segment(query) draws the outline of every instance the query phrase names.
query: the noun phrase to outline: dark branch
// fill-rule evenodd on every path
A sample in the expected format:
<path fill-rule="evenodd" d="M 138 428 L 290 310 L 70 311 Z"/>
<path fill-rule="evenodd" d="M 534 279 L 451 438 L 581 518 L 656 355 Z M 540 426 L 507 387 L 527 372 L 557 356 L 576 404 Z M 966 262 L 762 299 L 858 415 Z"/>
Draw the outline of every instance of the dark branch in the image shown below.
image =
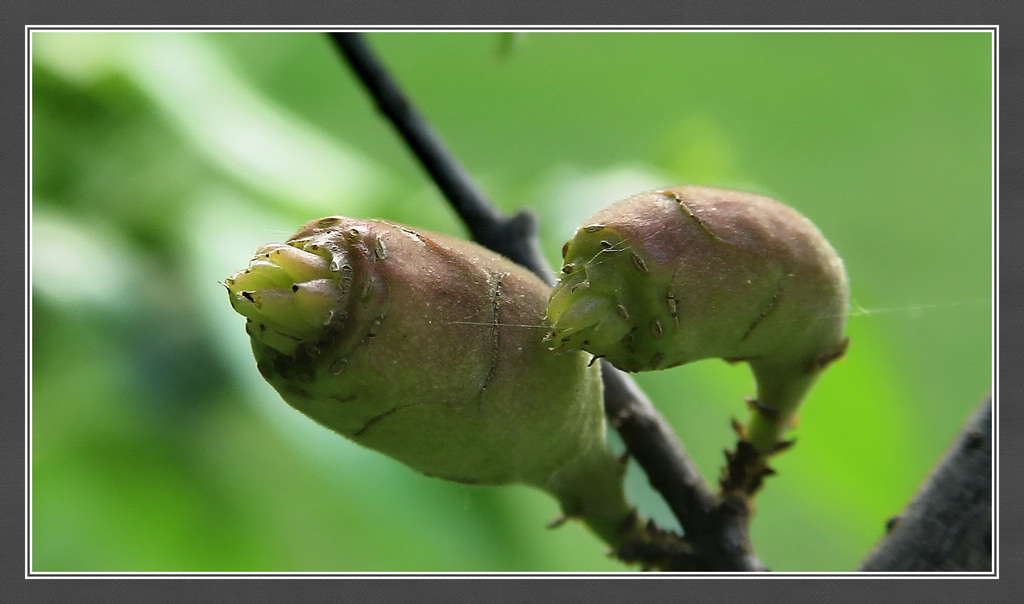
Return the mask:
<path fill-rule="evenodd" d="M 628 449 L 646 473 L 652 485 L 665 499 L 704 561 L 705 570 L 758 570 L 762 569 L 746 537 L 747 513 L 734 513 L 734 506 L 722 505 L 708 489 L 671 428 L 629 377 L 607 364 L 601 364 L 605 388 L 605 410 L 613 426 L 620 432 Z M 510 219 L 503 216 L 473 183 L 465 171 L 413 107 L 358 33 L 332 33 L 331 37 L 382 112 L 395 127 L 465 223 L 476 241 L 528 268 L 550 283 L 552 273 L 537 245 L 535 225 L 531 214 L 520 213 Z"/>
<path fill-rule="evenodd" d="M 990 395 L 983 402 L 940 463 L 901 515 L 889 521 L 889 532 L 863 562 L 860 571 L 992 571 L 992 401 Z"/>

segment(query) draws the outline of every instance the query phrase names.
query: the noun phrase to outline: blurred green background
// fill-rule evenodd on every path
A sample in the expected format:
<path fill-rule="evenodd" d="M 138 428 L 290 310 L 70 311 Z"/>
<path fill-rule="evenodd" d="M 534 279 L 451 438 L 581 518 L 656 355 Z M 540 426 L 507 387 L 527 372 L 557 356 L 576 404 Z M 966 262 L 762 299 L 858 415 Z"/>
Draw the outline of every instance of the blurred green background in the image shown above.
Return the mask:
<path fill-rule="evenodd" d="M 546 531 L 557 510 L 553 499 L 526 487 L 478 488 L 432 480 L 328 432 L 287 407 L 256 373 L 245 333 L 219 281 L 245 265 L 257 245 L 284 239 L 306 220 L 332 214 L 380 218 L 462 235 L 461 225 L 370 103 L 322 33 L 33 32 L 32 37 L 32 251 L 31 570 L 53 571 L 624 571 L 579 524 Z M 851 571 L 909 499 L 989 386 L 991 377 L 991 36 L 985 32 L 565 33 L 375 33 L 368 36 L 415 102 L 492 198 L 508 212 L 529 206 L 540 216 L 545 253 L 555 263 L 561 244 L 587 215 L 628 194 L 668 185 L 696 183 L 746 189 L 775 196 L 811 217 L 845 258 L 853 286 L 850 354 L 826 373 L 802 411 L 798 446 L 783 456 L 759 501 L 752 535 L 763 562 L 776 571 Z M 742 415 L 753 384 L 746 367 L 709 361 L 637 377 L 712 481 L 732 440 L 728 417 Z M 643 512 L 674 524 L 636 467 L 630 473 L 630 491 Z"/>

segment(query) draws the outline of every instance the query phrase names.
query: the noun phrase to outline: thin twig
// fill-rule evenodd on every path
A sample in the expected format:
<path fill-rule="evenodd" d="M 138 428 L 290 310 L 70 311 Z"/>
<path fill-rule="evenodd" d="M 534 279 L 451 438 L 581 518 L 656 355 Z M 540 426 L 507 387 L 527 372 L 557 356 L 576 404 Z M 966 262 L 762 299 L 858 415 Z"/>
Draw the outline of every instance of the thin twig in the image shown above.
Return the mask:
<path fill-rule="evenodd" d="M 675 434 L 631 378 L 602 360 L 602 373 L 605 389 L 605 410 L 611 424 L 622 437 L 632 455 L 644 470 L 653 488 L 661 494 L 680 523 L 693 550 L 693 557 L 702 565 L 689 570 L 760 571 L 765 569 L 753 551 L 748 532 L 750 510 L 746 499 L 721 499 L 711 492 Z"/>
<path fill-rule="evenodd" d="M 549 284 L 553 282 L 553 273 L 544 261 L 536 242 L 536 219 L 530 212 L 521 212 L 506 218 L 483 193 L 429 125 L 420 115 L 366 43 L 361 33 L 331 32 L 331 38 L 374 100 L 378 108 L 396 129 L 435 183 L 466 225 L 475 241 L 507 257 L 535 273 Z"/>
<path fill-rule="evenodd" d="M 749 515 L 746 508 L 719 501 L 708 488 L 672 429 L 630 378 L 610 365 L 602 363 L 602 373 L 605 385 L 605 410 L 610 422 L 620 433 L 630 453 L 638 462 L 655 490 L 661 494 L 679 521 L 700 560 L 696 567 L 688 560 L 687 567 L 693 569 L 754 571 L 763 569 L 750 545 L 746 530 Z M 331 37 L 371 96 L 379 109 L 394 126 L 460 216 L 476 241 L 526 267 L 550 283 L 553 273 L 540 252 L 532 213 L 520 213 L 510 218 L 504 217 L 475 185 L 465 171 L 415 109 L 360 35 L 355 33 L 332 33 Z"/>

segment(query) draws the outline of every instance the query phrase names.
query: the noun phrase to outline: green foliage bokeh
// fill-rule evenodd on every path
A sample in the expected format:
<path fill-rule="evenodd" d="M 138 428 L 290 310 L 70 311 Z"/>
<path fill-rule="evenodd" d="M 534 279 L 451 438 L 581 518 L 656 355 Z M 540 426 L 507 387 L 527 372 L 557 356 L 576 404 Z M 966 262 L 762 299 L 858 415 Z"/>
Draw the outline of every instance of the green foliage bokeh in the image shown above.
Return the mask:
<path fill-rule="evenodd" d="M 333 214 L 378 218 L 463 235 L 461 226 L 320 33 L 66 32 L 32 33 L 32 242 L 31 557 L 33 571 L 624 571 L 580 525 L 544 530 L 557 511 L 554 501 L 526 487 L 478 488 L 432 480 L 333 435 L 285 406 L 256 373 L 240 317 L 231 312 L 220 280 L 242 267 L 258 244 L 282 240 L 306 220 Z M 540 216 L 544 251 L 555 264 L 561 244 L 588 214 L 628 194 L 668 185 L 705 184 L 754 190 L 793 205 L 816 222 L 847 262 L 853 290 L 850 354 L 827 373 L 802 410 L 796 448 L 782 456 L 759 502 L 752 537 L 764 562 L 775 571 L 851 571 L 911 496 L 991 383 L 992 39 L 988 32 L 714 32 L 530 33 L 509 38 L 493 33 L 374 33 L 368 37 L 421 110 L 495 202 L 509 213 L 528 206 Z M 745 367 L 709 361 L 637 377 L 711 481 L 731 440 L 728 417 L 742 415 L 753 384 Z M 642 511 L 671 527 L 672 519 L 634 467 L 629 490 Z"/>

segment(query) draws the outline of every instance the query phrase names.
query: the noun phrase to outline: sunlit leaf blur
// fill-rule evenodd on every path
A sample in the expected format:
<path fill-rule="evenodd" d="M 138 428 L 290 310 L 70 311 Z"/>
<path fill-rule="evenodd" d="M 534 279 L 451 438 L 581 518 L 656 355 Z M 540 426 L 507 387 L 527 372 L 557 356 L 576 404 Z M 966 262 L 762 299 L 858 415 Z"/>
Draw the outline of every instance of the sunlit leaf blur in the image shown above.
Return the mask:
<path fill-rule="evenodd" d="M 231 309 L 222 283 L 262 243 L 282 240 L 309 219 L 335 214 L 390 220 L 464 236 L 458 220 L 379 116 L 322 33 L 53 32 L 31 34 L 32 241 L 31 560 L 34 571 L 625 571 L 581 525 L 544 529 L 558 511 L 553 499 L 526 487 L 480 488 L 433 480 L 332 434 L 286 406 L 256 372 L 242 321 Z M 529 206 L 539 215 L 549 261 L 585 216 L 629 194 L 663 186 L 694 183 L 746 189 L 776 197 L 813 219 L 845 259 L 853 288 L 850 354 L 828 371 L 803 408 L 795 448 L 781 456 L 757 507 L 752 536 L 765 565 L 776 571 L 851 571 L 908 500 L 991 383 L 991 38 L 984 32 L 759 32 L 520 33 L 511 40 L 495 33 L 375 33 L 368 36 L 408 93 L 493 200 L 508 212 Z M 741 417 L 753 384 L 746 367 L 709 361 L 637 377 L 711 481 L 731 440 L 729 416 Z M 635 503 L 670 527 L 671 518 L 635 466 L 628 479 Z"/>

